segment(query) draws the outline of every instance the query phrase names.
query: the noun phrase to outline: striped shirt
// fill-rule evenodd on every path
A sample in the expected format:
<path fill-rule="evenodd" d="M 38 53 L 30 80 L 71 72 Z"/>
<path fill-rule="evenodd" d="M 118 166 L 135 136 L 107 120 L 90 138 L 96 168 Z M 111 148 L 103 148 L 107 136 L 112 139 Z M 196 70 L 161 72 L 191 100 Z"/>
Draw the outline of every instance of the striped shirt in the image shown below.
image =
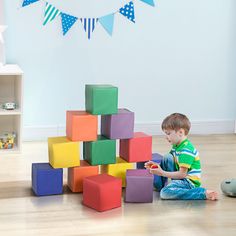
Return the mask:
<path fill-rule="evenodd" d="M 186 178 L 192 183 L 193 183 L 195 187 L 199 187 L 201 184 L 201 166 L 198 152 L 194 147 L 192 143 L 187 139 L 183 140 L 179 145 L 173 145 L 171 151 L 169 152 L 173 155 L 177 171 L 180 167 L 184 167 L 188 169 Z"/>

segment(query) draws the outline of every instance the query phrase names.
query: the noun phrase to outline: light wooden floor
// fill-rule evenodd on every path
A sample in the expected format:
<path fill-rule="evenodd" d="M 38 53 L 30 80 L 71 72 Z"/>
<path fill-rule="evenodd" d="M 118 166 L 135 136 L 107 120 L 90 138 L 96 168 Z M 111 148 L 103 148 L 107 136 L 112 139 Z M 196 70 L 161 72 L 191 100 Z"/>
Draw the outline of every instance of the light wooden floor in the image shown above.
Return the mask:
<path fill-rule="evenodd" d="M 221 194 L 220 189 L 220 182 L 226 178 L 236 178 L 236 135 L 215 135 L 213 136 L 194 136 L 190 138 L 200 152 L 203 172 L 203 185 L 209 188 L 218 190 L 220 194 L 220 200 L 216 202 L 206 201 L 168 201 L 160 200 L 157 192 L 154 192 L 154 202 L 149 204 L 139 204 L 123 203 L 121 208 L 116 209 L 102 213 L 97 212 L 84 206 L 81 204 L 82 194 L 71 194 L 65 185 L 65 193 L 62 195 L 42 197 L 36 197 L 32 195 L 31 188 L 31 162 L 48 162 L 46 142 L 29 142 L 23 144 L 23 151 L 21 155 L 0 155 L 0 235 L 58 235 L 120 235 L 118 236 L 139 235 L 189 235 L 193 236 L 208 235 L 236 235 L 236 198 L 230 198 Z M 153 143 L 153 152 L 158 152 L 163 154 L 169 150 L 169 146 L 163 137 L 155 137 Z"/>

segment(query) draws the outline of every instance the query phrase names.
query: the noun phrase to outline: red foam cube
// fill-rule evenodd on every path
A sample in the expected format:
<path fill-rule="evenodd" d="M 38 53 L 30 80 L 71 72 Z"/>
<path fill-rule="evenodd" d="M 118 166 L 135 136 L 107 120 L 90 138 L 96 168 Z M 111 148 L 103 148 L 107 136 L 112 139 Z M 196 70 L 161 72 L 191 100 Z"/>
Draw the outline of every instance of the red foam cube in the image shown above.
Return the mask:
<path fill-rule="evenodd" d="M 106 174 L 101 174 L 97 175 L 88 177 L 85 177 L 83 183 L 83 204 L 100 212 L 108 210 L 119 207 L 121 207 L 122 189 L 122 179 L 114 177 L 110 175 Z"/>
<path fill-rule="evenodd" d="M 133 138 L 129 139 L 124 139 L 120 140 L 120 157 L 124 159 L 128 162 L 142 162 L 147 161 L 152 159 L 152 136 L 146 134 L 142 132 L 135 132 Z"/>

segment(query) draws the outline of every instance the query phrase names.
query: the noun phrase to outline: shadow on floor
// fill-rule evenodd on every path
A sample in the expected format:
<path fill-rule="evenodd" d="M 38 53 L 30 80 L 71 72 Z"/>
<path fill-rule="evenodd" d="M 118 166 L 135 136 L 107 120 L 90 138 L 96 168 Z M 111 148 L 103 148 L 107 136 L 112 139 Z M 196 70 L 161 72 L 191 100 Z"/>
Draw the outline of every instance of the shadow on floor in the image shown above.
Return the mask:
<path fill-rule="evenodd" d="M 31 181 L 12 181 L 10 182 L 0 182 L 0 199 L 18 198 L 35 196 L 34 192 L 32 190 L 31 185 Z M 66 194 L 72 194 L 68 187 L 65 184 L 63 187 L 63 193 Z"/>
<path fill-rule="evenodd" d="M 0 182 L 0 199 L 18 198 L 25 197 L 33 196 L 33 193 L 31 189 L 31 182 L 29 181 L 13 181 L 9 182 Z"/>

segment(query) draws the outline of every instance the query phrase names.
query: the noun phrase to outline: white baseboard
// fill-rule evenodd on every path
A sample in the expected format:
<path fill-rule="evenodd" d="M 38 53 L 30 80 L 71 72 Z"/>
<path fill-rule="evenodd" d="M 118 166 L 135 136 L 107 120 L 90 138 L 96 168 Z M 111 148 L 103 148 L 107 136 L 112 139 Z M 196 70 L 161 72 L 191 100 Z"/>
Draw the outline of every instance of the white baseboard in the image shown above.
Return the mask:
<path fill-rule="evenodd" d="M 219 120 L 217 121 L 200 121 L 192 122 L 192 125 L 190 134 L 197 134 L 201 135 L 214 134 L 229 134 L 236 133 L 236 120 Z M 23 129 L 23 141 L 45 141 L 48 137 L 65 136 L 65 126 L 59 125 L 55 126 L 43 126 L 39 127 L 25 126 Z M 163 135 L 161 128 L 161 122 L 154 122 L 152 123 L 139 123 L 135 124 L 135 132 L 143 132 L 152 135 Z"/>

